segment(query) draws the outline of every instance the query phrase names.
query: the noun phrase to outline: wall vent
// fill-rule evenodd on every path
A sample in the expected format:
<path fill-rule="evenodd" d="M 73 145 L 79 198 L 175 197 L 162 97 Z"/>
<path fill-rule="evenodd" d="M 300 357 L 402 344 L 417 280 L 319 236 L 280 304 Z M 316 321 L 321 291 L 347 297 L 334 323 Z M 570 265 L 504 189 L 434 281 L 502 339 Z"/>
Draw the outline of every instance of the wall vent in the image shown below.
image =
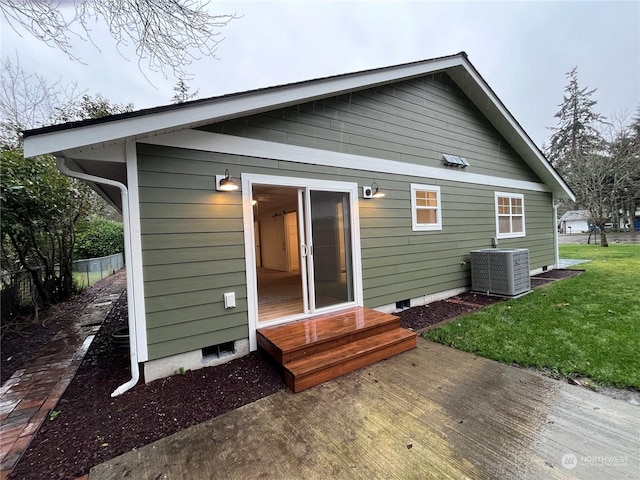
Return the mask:
<path fill-rule="evenodd" d="M 235 353 L 235 342 L 231 341 L 232 342 L 227 342 L 202 348 L 202 356 L 203 362 L 211 361 L 212 360 L 221 358 Z"/>
<path fill-rule="evenodd" d="M 410 304 L 410 299 L 404 299 L 406 300 L 398 301 L 396 303 L 396 312 L 408 309 L 411 305 Z"/>
<path fill-rule="evenodd" d="M 472 290 L 482 293 L 509 296 L 516 296 L 527 292 L 531 289 L 529 263 L 529 249 L 498 249 L 494 248 L 471 251 Z"/>
<path fill-rule="evenodd" d="M 447 166 L 465 168 L 470 165 L 468 161 L 464 158 L 459 156 L 447 154 L 443 154 L 443 163 Z"/>

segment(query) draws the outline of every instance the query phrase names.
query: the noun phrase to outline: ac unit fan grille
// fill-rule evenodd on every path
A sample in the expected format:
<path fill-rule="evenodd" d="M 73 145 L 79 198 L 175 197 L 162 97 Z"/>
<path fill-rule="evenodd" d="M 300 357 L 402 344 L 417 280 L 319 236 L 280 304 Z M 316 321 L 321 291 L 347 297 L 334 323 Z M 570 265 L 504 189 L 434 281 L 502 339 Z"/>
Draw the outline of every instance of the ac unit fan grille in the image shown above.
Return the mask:
<path fill-rule="evenodd" d="M 472 290 L 485 293 L 509 296 L 513 296 L 525 293 L 531 289 L 529 270 L 529 254 L 528 249 L 484 249 L 471 252 Z"/>

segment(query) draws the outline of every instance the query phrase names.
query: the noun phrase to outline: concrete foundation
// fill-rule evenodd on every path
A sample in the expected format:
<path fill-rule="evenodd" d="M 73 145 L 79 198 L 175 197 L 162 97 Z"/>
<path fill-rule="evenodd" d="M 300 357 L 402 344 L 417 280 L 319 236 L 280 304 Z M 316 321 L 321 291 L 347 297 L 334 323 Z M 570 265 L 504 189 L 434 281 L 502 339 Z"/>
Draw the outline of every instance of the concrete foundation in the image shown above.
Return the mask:
<path fill-rule="evenodd" d="M 220 357 L 214 356 L 204 357 L 201 349 L 150 361 L 144 363 L 144 378 L 146 383 L 180 373 L 189 370 L 195 370 L 206 367 L 222 364 L 245 355 L 249 353 L 249 339 L 241 339 L 234 342 L 234 352 L 220 355 Z"/>

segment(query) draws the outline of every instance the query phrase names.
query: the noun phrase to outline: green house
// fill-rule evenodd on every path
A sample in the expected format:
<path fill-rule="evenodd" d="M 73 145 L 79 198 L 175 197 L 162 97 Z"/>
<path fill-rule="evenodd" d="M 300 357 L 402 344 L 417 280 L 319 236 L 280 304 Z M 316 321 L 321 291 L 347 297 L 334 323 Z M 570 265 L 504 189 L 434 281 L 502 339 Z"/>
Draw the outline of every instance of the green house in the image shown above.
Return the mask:
<path fill-rule="evenodd" d="M 256 329 L 355 306 L 363 306 L 389 312 L 457 294 L 471 288 L 470 251 L 495 246 L 528 249 L 531 273 L 557 265 L 556 202 L 575 196 L 462 52 L 451 56 L 165 106 L 78 123 L 61 125 L 25 132 L 25 155 L 55 154 L 62 172 L 82 178 L 124 213 L 133 380 L 115 393 L 120 393 L 136 382 L 139 365 L 147 381 L 169 375 L 181 368 L 192 369 L 221 362 L 256 349 Z"/>

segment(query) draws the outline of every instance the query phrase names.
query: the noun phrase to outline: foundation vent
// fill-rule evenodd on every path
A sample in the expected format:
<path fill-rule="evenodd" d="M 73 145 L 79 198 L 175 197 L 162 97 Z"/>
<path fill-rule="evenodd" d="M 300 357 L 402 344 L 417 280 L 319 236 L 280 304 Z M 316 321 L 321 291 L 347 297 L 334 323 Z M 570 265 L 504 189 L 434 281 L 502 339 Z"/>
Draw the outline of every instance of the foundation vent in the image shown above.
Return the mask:
<path fill-rule="evenodd" d="M 235 353 L 235 342 L 231 341 L 203 348 L 202 351 L 202 358 L 204 362 L 225 357 L 226 356 L 231 355 Z"/>

